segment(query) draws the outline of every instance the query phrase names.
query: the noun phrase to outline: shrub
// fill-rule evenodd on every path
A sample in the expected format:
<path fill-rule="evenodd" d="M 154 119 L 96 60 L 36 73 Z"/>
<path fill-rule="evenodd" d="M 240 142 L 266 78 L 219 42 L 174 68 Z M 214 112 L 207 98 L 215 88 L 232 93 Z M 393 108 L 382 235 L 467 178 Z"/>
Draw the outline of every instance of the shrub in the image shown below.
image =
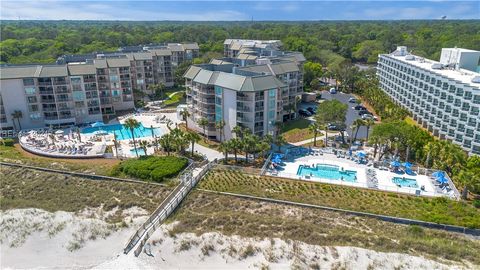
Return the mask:
<path fill-rule="evenodd" d="M 473 202 L 473 206 L 477 208 L 480 208 L 480 199 L 475 200 Z"/>
<path fill-rule="evenodd" d="M 2 144 L 5 146 L 10 146 L 8 147 L 14 146 L 14 139 L 8 138 L 2 140 Z"/>
<path fill-rule="evenodd" d="M 175 176 L 183 169 L 187 166 L 188 162 L 186 158 L 171 156 L 164 156 L 160 157 L 152 156 L 145 156 L 138 159 L 133 159 L 122 162 L 117 170 L 119 170 L 127 175 L 141 179 L 146 180 L 150 180 L 156 182 L 160 182 L 167 178 L 171 178 Z"/>

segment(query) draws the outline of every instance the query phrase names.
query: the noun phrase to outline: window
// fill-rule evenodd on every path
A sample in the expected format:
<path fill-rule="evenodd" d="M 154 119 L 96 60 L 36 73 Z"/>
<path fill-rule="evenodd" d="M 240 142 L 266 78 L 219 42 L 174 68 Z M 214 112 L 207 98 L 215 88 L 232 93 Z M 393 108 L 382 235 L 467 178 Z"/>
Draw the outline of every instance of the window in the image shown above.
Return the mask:
<path fill-rule="evenodd" d="M 30 114 L 30 118 L 33 120 L 37 120 L 41 118 L 41 114 L 37 112 L 36 113 L 32 113 Z"/>
<path fill-rule="evenodd" d="M 71 77 L 70 79 L 72 84 L 78 84 L 82 82 L 80 77 Z"/>
<path fill-rule="evenodd" d="M 28 107 L 30 112 L 34 112 L 39 111 L 39 109 L 38 105 L 34 104 L 33 105 L 29 105 Z"/>
<path fill-rule="evenodd" d="M 25 93 L 28 95 L 32 95 L 36 94 L 36 88 L 34 87 L 26 87 L 25 89 Z"/>
<path fill-rule="evenodd" d="M 26 86 L 34 86 L 34 79 L 32 78 L 24 78 L 23 81 L 23 85 Z"/>
<path fill-rule="evenodd" d="M 29 96 L 31 97 L 27 97 L 27 102 L 30 103 L 37 103 L 37 97 L 35 96 Z"/>

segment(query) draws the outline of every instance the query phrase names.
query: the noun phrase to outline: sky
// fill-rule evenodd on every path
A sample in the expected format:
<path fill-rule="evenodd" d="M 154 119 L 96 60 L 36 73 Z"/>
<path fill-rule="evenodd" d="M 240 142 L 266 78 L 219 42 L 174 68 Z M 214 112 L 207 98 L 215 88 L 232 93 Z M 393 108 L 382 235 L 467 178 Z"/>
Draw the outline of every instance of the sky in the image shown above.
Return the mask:
<path fill-rule="evenodd" d="M 443 16 L 447 16 L 447 19 L 480 19 L 480 0 L 472 1 L 451 1 L 439 0 L 417 1 L 286 1 L 165 1 L 105 0 L 101 1 L 91 0 L 81 1 L 59 0 L 38 0 L 34 1 L 14 0 L 0 0 L 0 19 L 5 20 L 115 20 L 142 21 L 242 21 L 288 21 L 311 20 L 395 20 L 418 19 L 439 19 Z"/>

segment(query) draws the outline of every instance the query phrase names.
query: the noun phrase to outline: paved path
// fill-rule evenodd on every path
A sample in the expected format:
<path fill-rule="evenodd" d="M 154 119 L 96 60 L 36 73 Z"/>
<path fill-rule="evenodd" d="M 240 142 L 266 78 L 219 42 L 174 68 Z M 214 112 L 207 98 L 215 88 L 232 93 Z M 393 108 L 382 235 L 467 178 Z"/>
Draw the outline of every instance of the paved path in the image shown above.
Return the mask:
<path fill-rule="evenodd" d="M 211 161 L 215 159 L 219 159 L 224 157 L 224 154 L 220 152 L 210 148 L 203 146 L 199 144 L 195 144 L 194 149 L 194 151 L 205 155 L 209 161 Z M 188 151 L 191 151 L 191 143 L 188 148 Z"/>
<path fill-rule="evenodd" d="M 292 143 L 288 143 L 295 146 L 300 146 L 305 144 L 310 143 L 314 141 L 314 138 L 309 139 L 298 142 Z M 332 132 L 328 132 L 328 135 L 327 135 L 330 139 L 330 137 L 334 137 L 340 134 L 338 133 L 340 132 L 334 132 L 333 130 Z M 324 141 L 325 136 L 323 135 L 321 136 L 317 136 L 317 142 Z"/>

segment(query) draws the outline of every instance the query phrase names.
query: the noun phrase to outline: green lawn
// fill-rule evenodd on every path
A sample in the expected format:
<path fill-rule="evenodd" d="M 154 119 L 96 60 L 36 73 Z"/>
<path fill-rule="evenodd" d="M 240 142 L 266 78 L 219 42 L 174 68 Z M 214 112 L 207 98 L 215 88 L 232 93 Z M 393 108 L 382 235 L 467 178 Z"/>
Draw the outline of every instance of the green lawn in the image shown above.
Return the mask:
<path fill-rule="evenodd" d="M 312 121 L 302 118 L 300 118 L 295 120 L 284 123 L 284 127 L 283 125 L 282 130 L 281 136 L 282 134 L 288 142 L 293 143 L 313 138 L 314 136 L 313 132 L 311 132 L 308 128 L 311 122 Z M 321 136 L 320 132 L 317 136 Z"/>
<path fill-rule="evenodd" d="M 164 104 L 168 107 L 175 106 L 181 103 L 184 103 L 185 101 L 185 93 L 183 90 L 172 95 L 171 98 L 168 99 L 164 101 Z M 166 93 L 167 96 L 172 93 Z"/>
<path fill-rule="evenodd" d="M 233 171 L 212 171 L 200 183 L 198 187 L 209 190 L 253 195 L 333 207 L 358 211 L 416 219 L 433 222 L 476 228 L 480 228 L 480 210 L 467 203 L 459 202 L 443 198 L 434 198 L 418 197 L 399 194 L 356 188 L 280 178 L 263 176 L 262 177 L 249 175 Z"/>

